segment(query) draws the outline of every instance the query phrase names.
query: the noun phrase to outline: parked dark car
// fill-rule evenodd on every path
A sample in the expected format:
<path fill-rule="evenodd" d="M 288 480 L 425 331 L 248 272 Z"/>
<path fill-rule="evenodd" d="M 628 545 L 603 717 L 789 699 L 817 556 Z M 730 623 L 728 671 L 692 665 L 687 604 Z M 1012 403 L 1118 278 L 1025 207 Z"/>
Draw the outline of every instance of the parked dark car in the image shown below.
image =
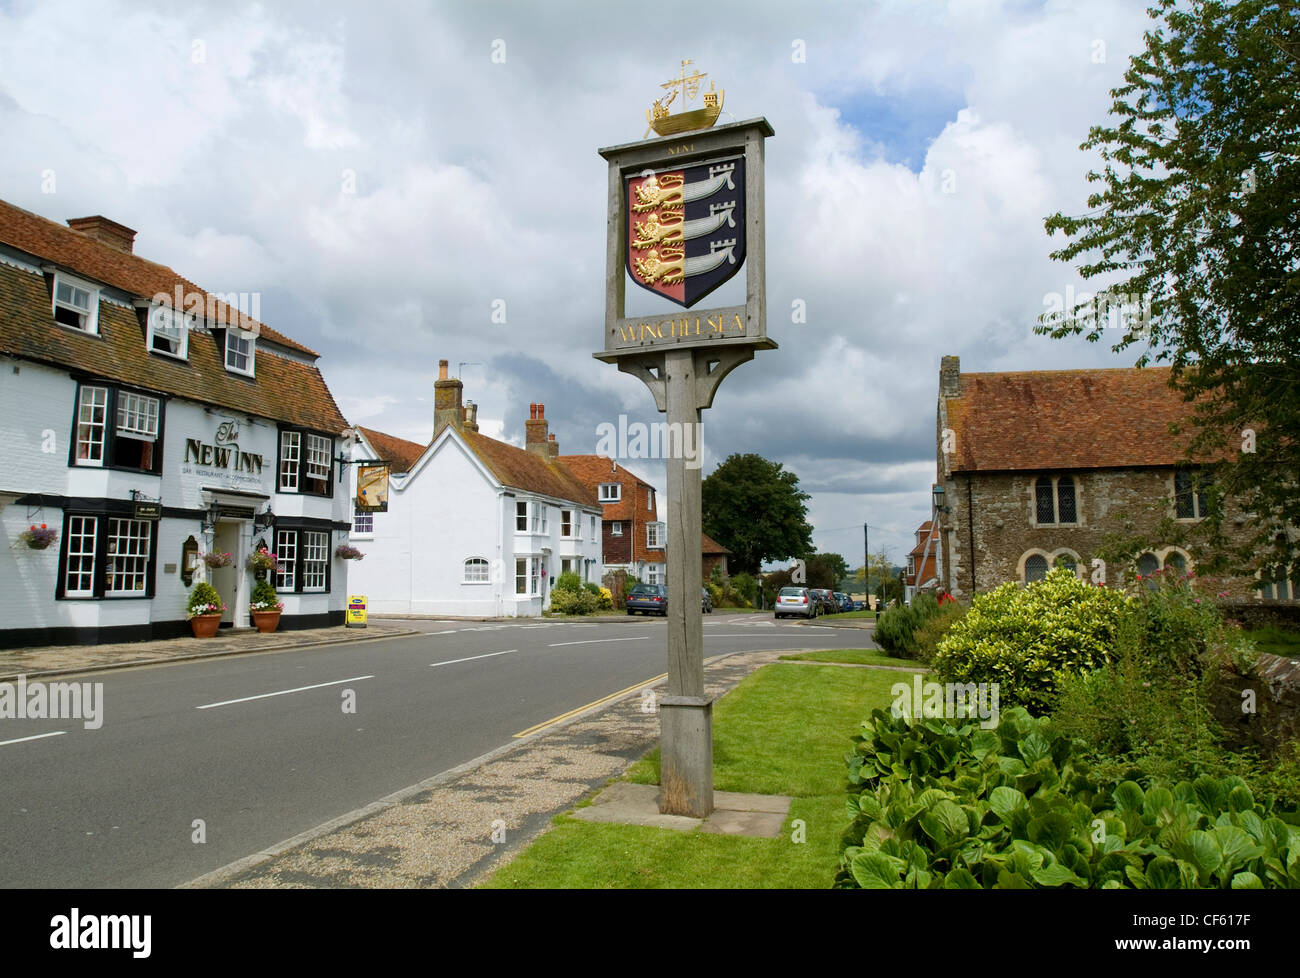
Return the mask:
<path fill-rule="evenodd" d="M 665 585 L 637 584 L 627 598 L 626 603 L 626 609 L 629 616 L 639 612 L 646 614 L 656 614 L 666 617 L 667 599 L 667 589 Z"/>
<path fill-rule="evenodd" d="M 847 594 L 840 592 L 835 592 L 834 595 L 838 601 L 840 611 L 847 612 L 854 610 L 854 602 Z"/>
<path fill-rule="evenodd" d="M 824 589 L 810 589 L 810 592 L 818 602 L 819 606 L 819 614 L 833 614 L 839 612 L 838 602 L 831 591 Z"/>
<path fill-rule="evenodd" d="M 713 604 L 711 596 L 707 588 L 702 588 L 702 613 L 711 614 L 713 610 Z"/>

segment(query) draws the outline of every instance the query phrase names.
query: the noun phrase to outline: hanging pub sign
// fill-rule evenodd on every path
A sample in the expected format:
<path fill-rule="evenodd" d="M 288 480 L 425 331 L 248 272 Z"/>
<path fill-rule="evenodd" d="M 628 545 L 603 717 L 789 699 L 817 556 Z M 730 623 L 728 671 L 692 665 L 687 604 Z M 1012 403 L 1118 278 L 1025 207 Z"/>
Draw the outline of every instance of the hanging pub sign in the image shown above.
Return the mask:
<path fill-rule="evenodd" d="M 675 91 L 656 102 L 647 118 L 662 137 L 600 149 L 608 164 L 607 254 L 605 350 L 596 357 L 613 362 L 620 354 L 667 347 L 743 346 L 769 350 L 777 345 L 766 337 L 764 273 L 764 140 L 774 132 L 763 118 L 711 127 L 721 108 L 721 92 L 706 91 L 704 108 L 669 115 L 666 106 L 680 94 L 686 98 L 699 93 L 703 74 L 686 75 L 685 61 L 682 76 L 661 86 Z M 746 284 L 744 304 L 700 309 L 700 302 L 743 270 Z M 626 314 L 627 281 L 663 300 L 663 312 L 632 316 Z"/>
<path fill-rule="evenodd" d="M 134 519 L 151 520 L 157 520 L 162 518 L 162 506 L 161 502 L 137 502 L 134 503 L 133 512 Z"/>
<path fill-rule="evenodd" d="M 386 513 L 388 509 L 389 478 L 390 467 L 388 462 L 358 462 L 356 497 L 354 503 L 356 513 Z"/>

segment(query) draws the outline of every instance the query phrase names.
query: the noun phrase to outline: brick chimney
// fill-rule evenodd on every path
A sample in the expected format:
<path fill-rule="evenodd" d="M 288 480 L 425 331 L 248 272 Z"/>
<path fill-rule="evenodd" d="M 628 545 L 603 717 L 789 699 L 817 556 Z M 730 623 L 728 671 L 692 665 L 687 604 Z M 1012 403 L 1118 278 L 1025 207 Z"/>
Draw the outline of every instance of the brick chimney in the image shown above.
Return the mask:
<path fill-rule="evenodd" d="M 962 388 L 960 376 L 960 361 L 958 356 L 944 356 L 941 360 L 941 364 L 939 388 L 939 395 L 941 399 L 953 398 L 962 396 Z"/>
<path fill-rule="evenodd" d="M 549 434 L 547 446 L 548 452 L 548 457 L 551 459 L 555 459 L 559 456 L 558 445 L 555 434 Z"/>
<path fill-rule="evenodd" d="M 462 382 L 457 378 L 448 378 L 448 360 L 439 360 L 439 376 L 435 384 L 435 415 L 434 438 L 449 424 L 459 431 L 464 429 L 465 413 L 462 403 Z"/>
<path fill-rule="evenodd" d="M 473 401 L 466 401 L 464 408 L 464 430 L 475 432 L 479 432 L 479 427 L 476 420 L 477 406 Z"/>
<path fill-rule="evenodd" d="M 133 253 L 133 243 L 136 231 L 99 215 L 87 217 L 68 219 L 66 224 L 74 230 L 83 233 L 112 248 L 127 253 Z"/>
<path fill-rule="evenodd" d="M 526 449 L 545 460 L 550 459 L 550 454 L 548 434 L 548 424 L 544 417 L 544 405 L 540 403 L 531 403 L 530 408 L 530 417 L 526 424 Z"/>

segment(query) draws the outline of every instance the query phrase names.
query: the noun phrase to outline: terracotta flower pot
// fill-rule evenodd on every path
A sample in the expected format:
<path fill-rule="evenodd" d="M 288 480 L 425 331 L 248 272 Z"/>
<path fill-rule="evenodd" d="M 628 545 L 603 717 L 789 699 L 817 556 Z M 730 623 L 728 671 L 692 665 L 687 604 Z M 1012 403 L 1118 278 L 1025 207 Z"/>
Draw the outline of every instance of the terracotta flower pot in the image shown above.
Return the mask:
<path fill-rule="evenodd" d="M 222 618 L 221 614 L 197 615 L 189 619 L 195 638 L 211 638 L 217 634 Z"/>
<path fill-rule="evenodd" d="M 259 632 L 266 633 L 274 632 L 277 628 L 282 612 L 278 610 L 270 610 L 266 611 L 255 611 L 251 612 L 253 620 Z"/>

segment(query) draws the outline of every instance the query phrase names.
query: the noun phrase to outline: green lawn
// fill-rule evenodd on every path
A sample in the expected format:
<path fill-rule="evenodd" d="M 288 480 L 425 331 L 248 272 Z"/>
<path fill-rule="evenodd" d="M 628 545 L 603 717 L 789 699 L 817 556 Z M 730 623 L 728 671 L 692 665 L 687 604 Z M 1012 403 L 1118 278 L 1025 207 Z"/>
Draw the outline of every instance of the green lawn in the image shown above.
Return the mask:
<path fill-rule="evenodd" d="M 827 888 L 838 864 L 840 836 L 848 821 L 844 808 L 846 777 L 844 758 L 851 747 L 851 738 L 872 708 L 889 706 L 891 684 L 906 679 L 905 673 L 852 669 L 768 665 L 750 676 L 716 704 L 714 717 L 715 787 L 720 790 L 795 795 L 782 838 L 760 839 L 584 822 L 560 815 L 546 834 L 482 885 L 494 888 L 705 888 L 718 887 Z M 631 767 L 626 779 L 642 783 L 658 782 L 658 749 Z M 804 842 L 793 841 L 795 819 L 803 821 Z"/>
<path fill-rule="evenodd" d="M 1253 641 L 1260 652 L 1300 659 L 1300 632 L 1289 631 L 1273 626 L 1245 630 L 1245 634 Z"/>
<path fill-rule="evenodd" d="M 923 668 L 922 664 L 915 660 L 893 657 L 877 650 L 855 649 L 853 650 L 837 650 L 808 652 L 781 656 L 782 659 L 834 663 L 846 663 L 872 665 L 901 666 L 916 669 Z"/>
<path fill-rule="evenodd" d="M 849 612 L 844 612 L 824 615 L 820 617 L 830 620 L 847 619 L 869 619 L 874 620 L 876 617 L 876 612 L 869 610 L 856 610 Z"/>

